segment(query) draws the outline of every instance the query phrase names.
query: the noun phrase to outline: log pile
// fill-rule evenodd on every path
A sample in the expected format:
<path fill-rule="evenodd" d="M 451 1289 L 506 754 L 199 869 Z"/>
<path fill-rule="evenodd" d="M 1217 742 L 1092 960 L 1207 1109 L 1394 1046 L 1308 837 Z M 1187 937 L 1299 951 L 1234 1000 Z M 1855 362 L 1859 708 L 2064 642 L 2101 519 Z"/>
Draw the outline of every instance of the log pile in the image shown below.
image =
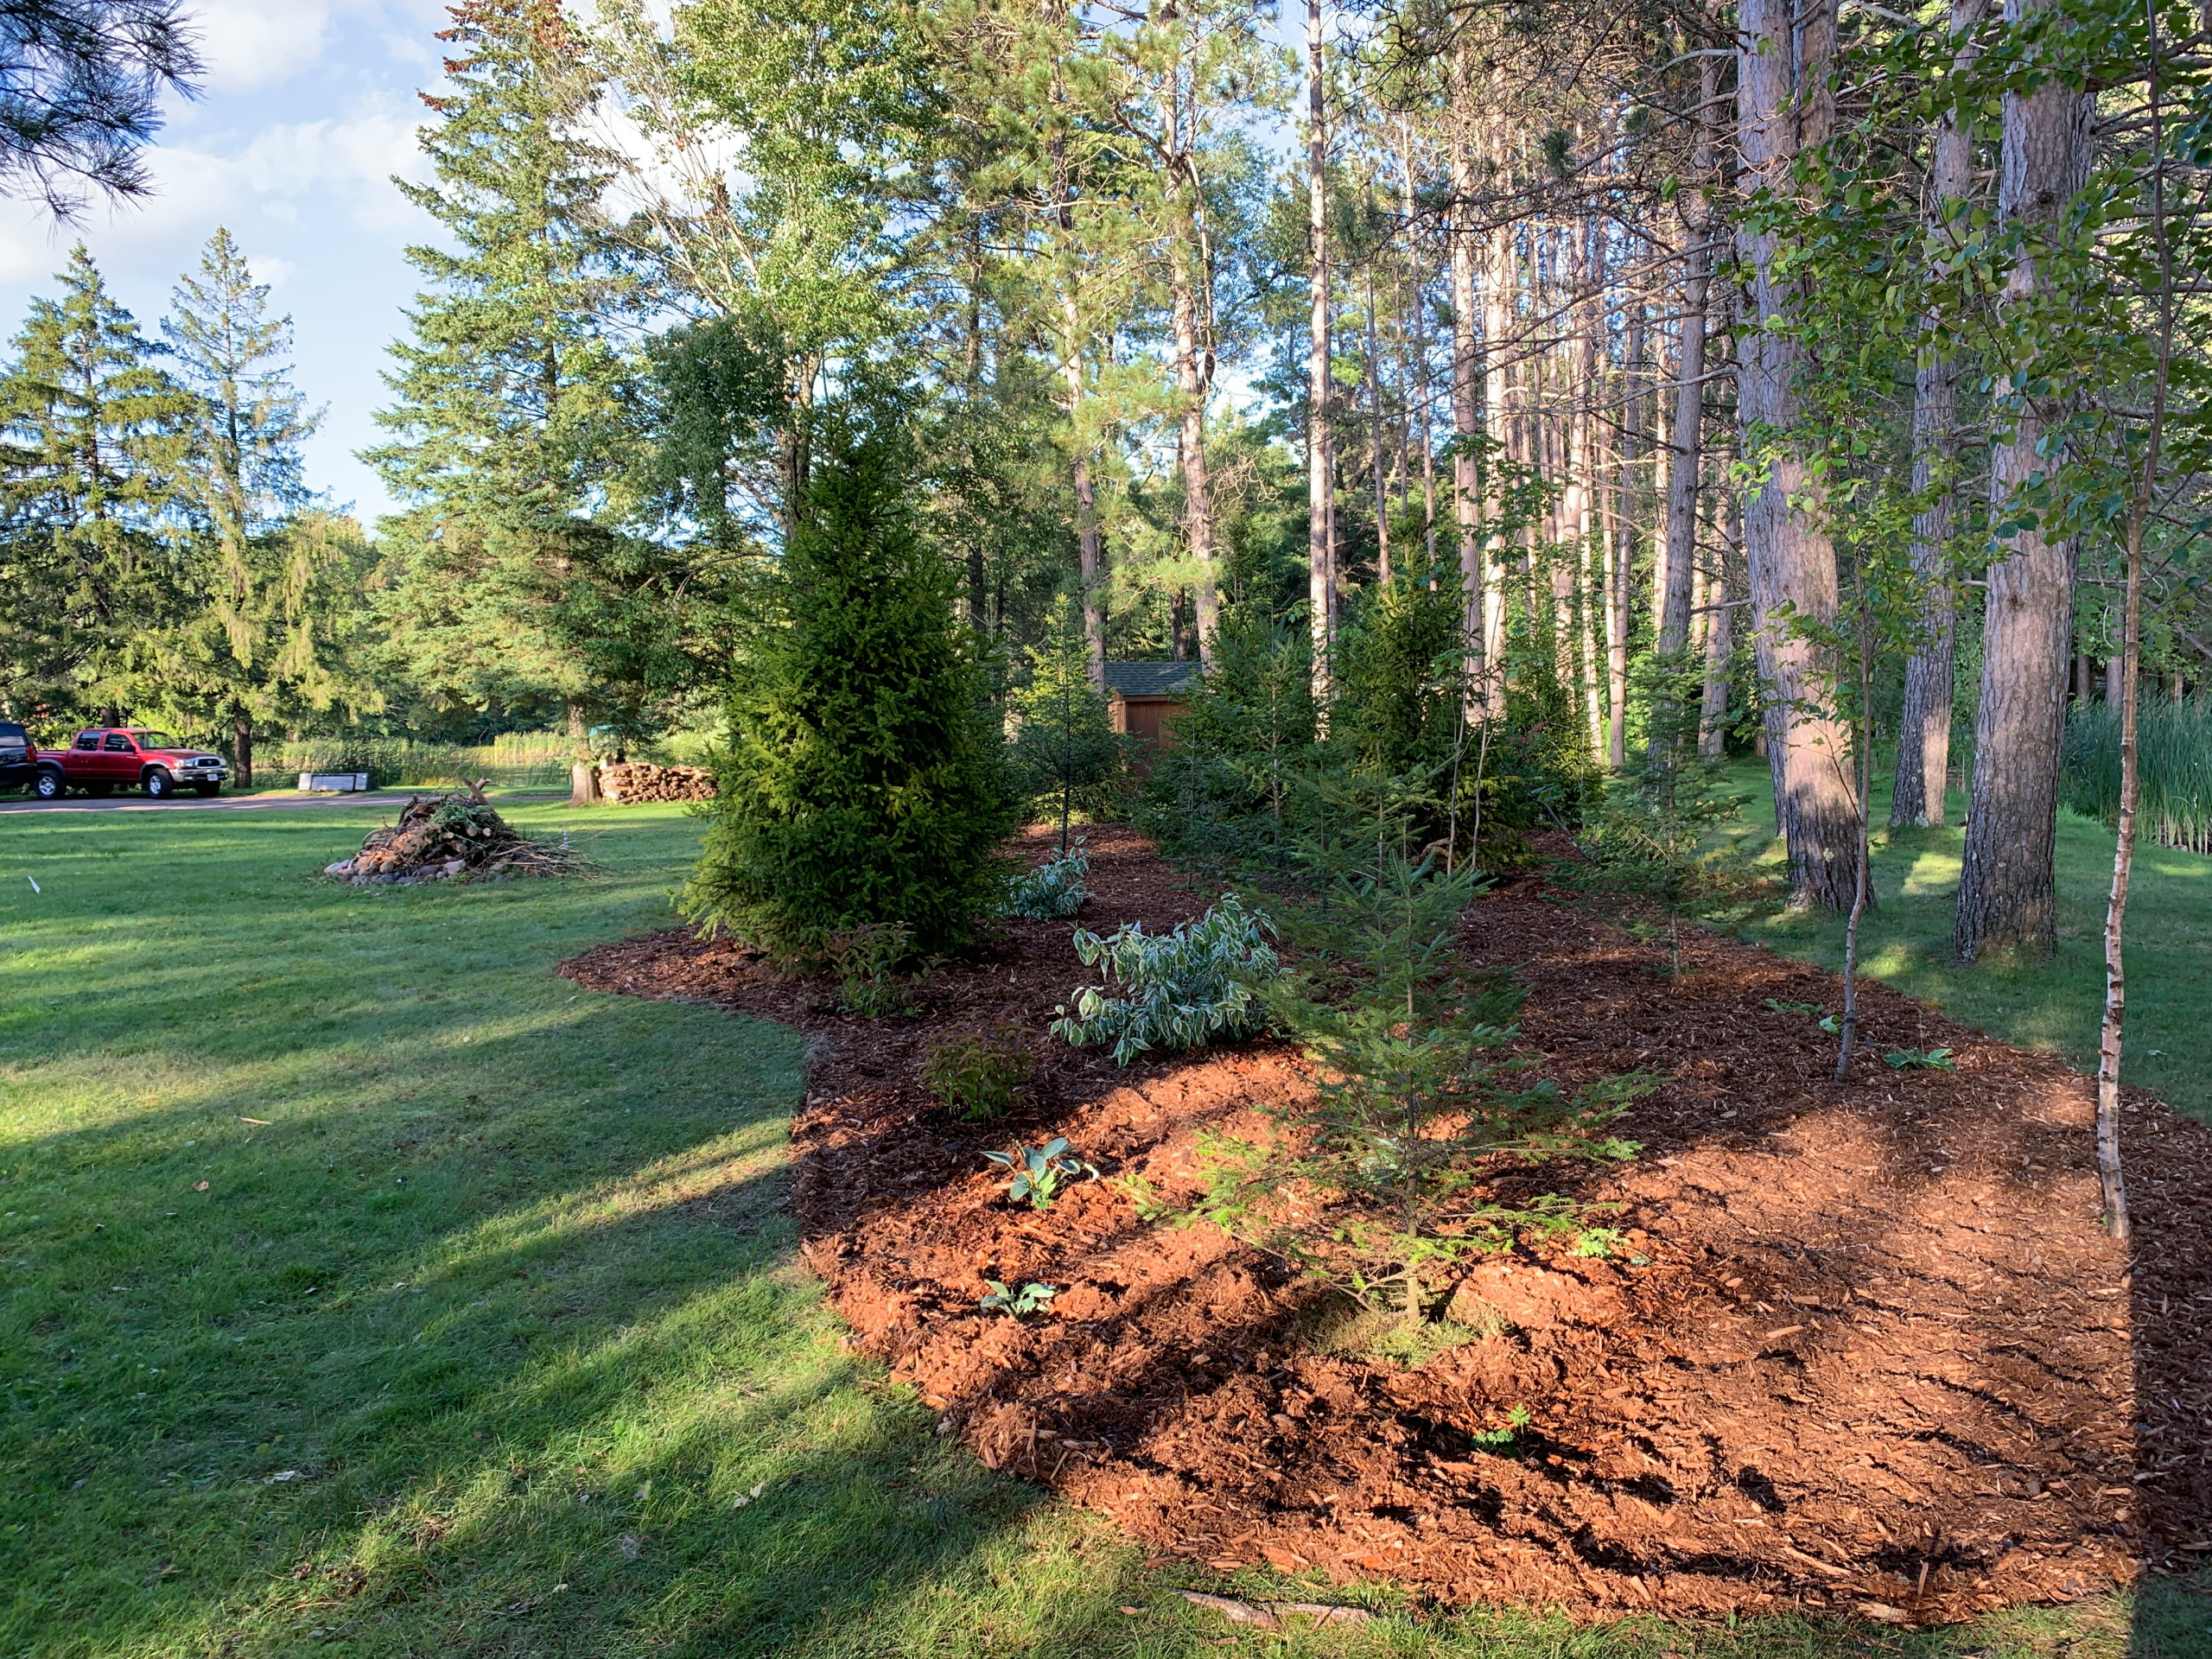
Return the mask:
<path fill-rule="evenodd" d="M 411 797 L 395 822 L 372 832 L 355 857 L 327 866 L 323 874 L 356 885 L 409 885 L 434 880 L 506 880 L 517 876 L 547 876 L 575 874 L 584 868 L 583 861 L 564 846 L 535 841 L 513 830 L 484 799 L 480 782 L 464 792 L 433 798 Z"/>
<path fill-rule="evenodd" d="M 709 768 L 683 766 L 659 766 L 638 762 L 617 762 L 602 765 L 600 769 L 601 787 L 608 799 L 618 804 L 707 801 L 714 798 L 715 792 L 715 775 Z"/>

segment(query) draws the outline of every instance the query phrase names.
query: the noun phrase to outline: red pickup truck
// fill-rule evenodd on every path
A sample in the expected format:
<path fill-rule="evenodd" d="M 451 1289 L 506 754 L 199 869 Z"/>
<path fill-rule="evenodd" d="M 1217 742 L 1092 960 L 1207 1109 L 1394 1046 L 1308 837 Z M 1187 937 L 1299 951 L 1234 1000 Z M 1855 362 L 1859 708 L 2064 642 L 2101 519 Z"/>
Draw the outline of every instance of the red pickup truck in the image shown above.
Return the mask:
<path fill-rule="evenodd" d="M 31 792 L 40 799 L 57 799 L 71 788 L 101 797 L 118 789 L 142 788 L 149 798 L 164 799 L 186 788 L 200 796 L 216 795 L 227 775 L 227 766 L 220 755 L 181 743 L 165 732 L 141 728 L 100 728 L 81 731 L 68 749 L 37 751 Z"/>

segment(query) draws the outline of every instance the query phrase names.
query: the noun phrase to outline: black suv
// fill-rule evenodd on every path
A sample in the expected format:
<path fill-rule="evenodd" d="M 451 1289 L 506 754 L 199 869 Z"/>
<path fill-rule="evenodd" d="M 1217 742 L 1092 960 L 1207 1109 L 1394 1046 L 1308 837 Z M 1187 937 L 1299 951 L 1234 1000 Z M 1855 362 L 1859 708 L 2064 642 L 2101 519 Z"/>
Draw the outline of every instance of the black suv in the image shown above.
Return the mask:
<path fill-rule="evenodd" d="M 17 722 L 0 721 L 0 790 L 12 790 L 29 786 L 36 778 L 35 750 L 24 727 Z"/>

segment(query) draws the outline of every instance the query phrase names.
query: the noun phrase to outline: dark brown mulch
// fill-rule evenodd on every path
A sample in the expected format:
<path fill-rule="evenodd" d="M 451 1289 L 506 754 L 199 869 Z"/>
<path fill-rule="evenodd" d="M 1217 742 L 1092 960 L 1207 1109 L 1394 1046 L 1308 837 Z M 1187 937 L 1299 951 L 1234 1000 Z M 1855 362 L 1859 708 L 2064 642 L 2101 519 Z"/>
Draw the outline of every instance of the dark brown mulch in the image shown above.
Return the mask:
<path fill-rule="evenodd" d="M 1664 945 L 1642 944 L 1528 882 L 1478 901 L 1466 925 L 1470 955 L 1516 970 L 1529 988 L 1522 1048 L 1563 1084 L 1635 1068 L 1668 1079 L 1623 1122 L 1646 1149 L 1636 1164 L 1582 1179 L 1581 1197 L 1619 1201 L 1638 1265 L 1525 1247 L 1474 1272 L 1468 1287 L 1513 1327 L 1409 1370 L 1314 1352 L 1300 1338 L 1315 1293 L 1211 1229 L 1150 1226 L 1112 1182 L 1081 1185 L 1043 1214 L 1007 1205 L 980 1151 L 1062 1133 L 1110 1175 L 1140 1173 L 1170 1198 L 1193 1191 L 1195 1137 L 1307 1084 L 1296 1055 L 1267 1042 L 1119 1070 L 1044 1037 L 1052 1007 L 1084 980 L 1062 924 L 1010 924 L 981 959 L 938 969 L 914 1020 L 861 1021 L 823 1011 L 823 982 L 778 979 L 747 952 L 675 931 L 600 947 L 563 968 L 588 986 L 704 1001 L 785 1020 L 816 1039 L 795 1195 L 807 1254 L 864 1346 L 911 1381 L 984 1459 L 1112 1516 L 1152 1547 L 1224 1567 L 1254 1563 L 1394 1579 L 1450 1602 L 1545 1601 L 1586 1612 L 1711 1612 L 1791 1604 L 1929 1624 L 2017 1602 L 2064 1600 L 2197 1560 L 2212 1541 L 2212 1132 L 2142 1096 L 2128 1102 L 2126 1147 L 2139 1231 L 2132 1260 L 2098 1230 L 2088 1080 L 1869 985 L 1864 994 L 1869 1053 L 1848 1084 L 1831 1083 L 1832 1039 L 1767 1000 L 1836 1005 L 1834 976 L 1732 941 L 1695 934 L 1674 980 Z M 948 1028 L 1014 1019 L 1035 1033 L 1039 1075 L 1010 1121 L 984 1127 L 953 1120 L 918 1083 L 922 1049 Z M 1192 916 L 1205 902 L 1128 833 L 1094 831 L 1092 927 Z M 985 1278 L 1060 1286 L 1048 1315 L 1020 1324 L 977 1311 Z M 1476 1443 L 1518 1404 L 1534 1414 L 1517 1457 Z M 1881 1052 L 1952 1047 L 1956 1071 L 1891 1070 Z"/>

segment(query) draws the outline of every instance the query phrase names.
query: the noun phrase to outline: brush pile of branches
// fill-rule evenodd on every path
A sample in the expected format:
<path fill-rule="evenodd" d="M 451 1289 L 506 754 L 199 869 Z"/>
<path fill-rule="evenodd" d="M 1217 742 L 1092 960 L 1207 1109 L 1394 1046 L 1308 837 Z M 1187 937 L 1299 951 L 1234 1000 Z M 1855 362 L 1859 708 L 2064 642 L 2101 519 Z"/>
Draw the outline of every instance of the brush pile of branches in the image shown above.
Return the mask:
<path fill-rule="evenodd" d="M 715 774 L 710 768 L 683 766 L 660 766 L 635 762 L 604 763 L 599 769 L 601 786 L 607 798 L 616 804 L 664 802 L 697 802 L 712 800 L 715 794 Z"/>
<path fill-rule="evenodd" d="M 565 846 L 531 839 L 514 830 L 484 800 L 480 781 L 467 791 L 433 798 L 411 797 L 396 822 L 371 832 L 357 856 L 327 866 L 324 874 L 357 885 L 410 884 L 435 880 L 504 880 L 517 876 L 554 876 L 576 874 L 584 868 L 582 860 Z"/>

